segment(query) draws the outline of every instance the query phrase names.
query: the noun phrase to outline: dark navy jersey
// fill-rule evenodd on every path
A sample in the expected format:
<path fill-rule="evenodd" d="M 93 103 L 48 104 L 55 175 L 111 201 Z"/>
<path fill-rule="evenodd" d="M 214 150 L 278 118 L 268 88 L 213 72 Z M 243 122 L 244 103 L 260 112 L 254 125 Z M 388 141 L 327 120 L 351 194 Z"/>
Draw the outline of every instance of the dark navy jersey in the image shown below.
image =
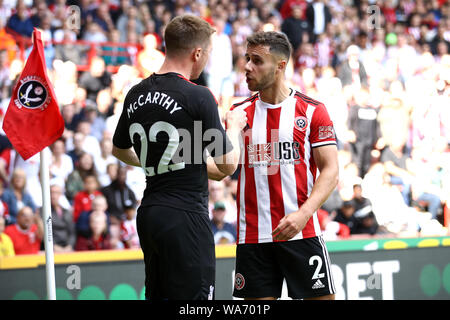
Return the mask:
<path fill-rule="evenodd" d="M 155 205 L 169 206 L 186 210 L 207 212 L 208 194 L 208 181 L 206 165 L 204 156 L 207 149 L 212 156 L 220 156 L 229 152 L 233 148 L 220 121 L 217 102 L 208 88 L 192 83 L 181 75 L 176 73 L 168 73 L 152 75 L 130 89 L 124 101 L 123 110 L 113 137 L 113 143 L 117 148 L 126 149 L 133 147 L 146 174 L 146 187 L 142 201 L 142 206 Z"/>

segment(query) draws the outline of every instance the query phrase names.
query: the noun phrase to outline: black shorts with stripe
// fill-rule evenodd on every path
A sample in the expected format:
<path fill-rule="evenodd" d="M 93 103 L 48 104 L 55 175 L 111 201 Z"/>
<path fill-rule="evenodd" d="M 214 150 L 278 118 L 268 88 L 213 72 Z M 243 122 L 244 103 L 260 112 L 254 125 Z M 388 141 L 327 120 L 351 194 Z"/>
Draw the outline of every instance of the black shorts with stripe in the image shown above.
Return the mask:
<path fill-rule="evenodd" d="M 322 236 L 316 237 L 290 241 L 248 244 L 238 244 L 236 254 L 235 282 L 233 296 L 243 298 L 280 297 L 284 280 L 286 280 L 289 298 L 300 299 L 317 297 L 336 293 L 332 276 L 329 255 Z"/>

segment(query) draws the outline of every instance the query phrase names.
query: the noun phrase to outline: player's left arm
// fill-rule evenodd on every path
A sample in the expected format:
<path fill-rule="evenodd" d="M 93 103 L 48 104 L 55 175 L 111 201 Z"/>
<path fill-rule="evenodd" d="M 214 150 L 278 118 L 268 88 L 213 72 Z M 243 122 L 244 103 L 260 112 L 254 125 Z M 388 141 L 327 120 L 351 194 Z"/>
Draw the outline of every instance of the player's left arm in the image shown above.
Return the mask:
<path fill-rule="evenodd" d="M 297 211 L 287 215 L 281 219 L 277 227 L 274 229 L 272 234 L 275 240 L 289 240 L 302 230 L 315 211 L 317 211 L 326 200 L 337 185 L 339 173 L 337 152 L 337 148 L 335 144 L 330 145 L 326 145 L 314 148 L 313 151 L 313 156 L 320 173 L 313 186 L 310 196 Z"/>

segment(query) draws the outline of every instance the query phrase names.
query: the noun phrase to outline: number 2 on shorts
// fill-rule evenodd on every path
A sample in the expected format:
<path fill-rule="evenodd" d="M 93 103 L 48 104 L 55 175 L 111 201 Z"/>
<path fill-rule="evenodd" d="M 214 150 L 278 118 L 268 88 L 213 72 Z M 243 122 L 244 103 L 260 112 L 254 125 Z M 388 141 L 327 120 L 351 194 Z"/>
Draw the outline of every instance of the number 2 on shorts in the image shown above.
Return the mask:
<path fill-rule="evenodd" d="M 318 255 L 313 255 L 315 256 L 311 256 L 309 260 L 309 265 L 314 265 L 314 262 L 317 261 L 317 266 L 313 275 L 312 279 L 319 279 L 324 277 L 325 276 L 324 273 L 319 273 L 321 269 L 322 265 L 322 258 Z"/>

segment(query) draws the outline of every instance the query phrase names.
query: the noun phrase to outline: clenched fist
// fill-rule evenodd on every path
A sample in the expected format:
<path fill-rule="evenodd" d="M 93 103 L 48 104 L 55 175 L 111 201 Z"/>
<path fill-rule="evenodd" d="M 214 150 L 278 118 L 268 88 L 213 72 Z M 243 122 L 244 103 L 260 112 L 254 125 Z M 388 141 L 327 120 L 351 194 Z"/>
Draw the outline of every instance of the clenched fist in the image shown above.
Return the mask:
<path fill-rule="evenodd" d="M 244 129 L 247 123 L 247 115 L 245 111 L 241 109 L 235 109 L 231 111 L 226 112 L 225 119 L 227 126 L 228 129 L 236 129 L 240 130 Z"/>

